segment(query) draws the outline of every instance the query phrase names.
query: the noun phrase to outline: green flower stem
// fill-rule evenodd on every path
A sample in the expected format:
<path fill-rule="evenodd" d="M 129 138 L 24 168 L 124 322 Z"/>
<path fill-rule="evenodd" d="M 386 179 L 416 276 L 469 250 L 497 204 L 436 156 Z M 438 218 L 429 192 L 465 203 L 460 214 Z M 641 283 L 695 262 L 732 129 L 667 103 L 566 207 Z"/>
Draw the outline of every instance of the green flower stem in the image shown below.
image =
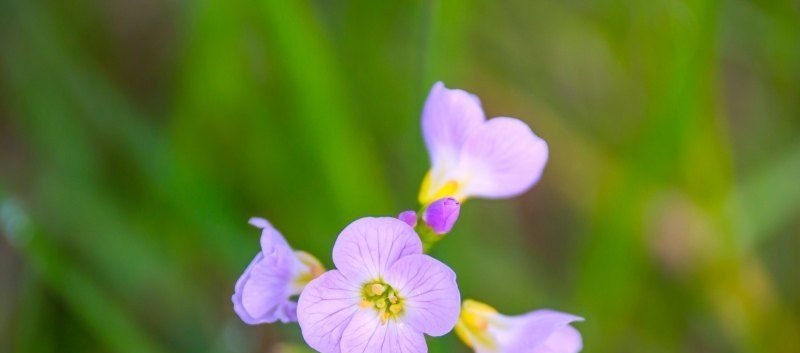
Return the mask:
<path fill-rule="evenodd" d="M 439 242 L 443 237 L 442 235 L 436 233 L 428 226 L 422 221 L 423 210 L 418 213 L 418 219 L 417 226 L 414 228 L 421 239 L 423 244 L 423 253 L 429 253 L 435 244 Z"/>

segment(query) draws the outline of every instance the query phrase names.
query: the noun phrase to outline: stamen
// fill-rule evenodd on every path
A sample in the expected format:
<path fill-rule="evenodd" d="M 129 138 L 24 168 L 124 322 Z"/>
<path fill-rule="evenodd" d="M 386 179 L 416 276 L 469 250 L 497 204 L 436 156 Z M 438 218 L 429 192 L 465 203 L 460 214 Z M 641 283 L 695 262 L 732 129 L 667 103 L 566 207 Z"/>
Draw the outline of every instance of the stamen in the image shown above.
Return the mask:
<path fill-rule="evenodd" d="M 394 304 L 389 307 L 389 311 L 393 313 L 394 314 L 398 314 L 402 309 L 402 307 L 400 305 Z"/>
<path fill-rule="evenodd" d="M 376 284 L 372 284 L 370 289 L 371 289 L 372 294 L 376 296 L 383 294 L 386 289 L 386 286 L 381 284 L 375 283 Z"/>
<path fill-rule="evenodd" d="M 403 304 L 403 300 L 393 288 L 388 284 L 380 280 L 377 280 L 373 282 L 365 283 L 362 290 L 362 300 L 359 305 L 362 308 L 374 308 L 377 312 L 382 323 L 386 323 L 390 319 L 395 318 L 403 314 L 404 309 Z"/>

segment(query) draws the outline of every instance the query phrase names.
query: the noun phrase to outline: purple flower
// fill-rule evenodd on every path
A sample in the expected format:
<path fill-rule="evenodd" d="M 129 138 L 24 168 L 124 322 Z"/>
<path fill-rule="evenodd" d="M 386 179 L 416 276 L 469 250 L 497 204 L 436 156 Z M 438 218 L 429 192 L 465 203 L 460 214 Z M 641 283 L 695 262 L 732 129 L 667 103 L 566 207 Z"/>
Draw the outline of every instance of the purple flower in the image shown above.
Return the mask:
<path fill-rule="evenodd" d="M 460 203 L 454 198 L 449 197 L 435 201 L 428 206 L 422 216 L 423 221 L 437 234 L 444 234 L 449 233 L 458 218 L 460 211 Z"/>
<path fill-rule="evenodd" d="M 427 348 L 423 334 L 441 336 L 452 330 L 458 318 L 460 297 L 455 274 L 448 266 L 422 253 L 421 241 L 410 226 L 396 218 L 362 218 L 352 223 L 341 232 L 333 247 L 333 261 L 336 267 L 309 283 L 300 296 L 298 304 L 298 318 L 304 339 L 313 348 L 322 353 L 362 352 L 425 353 Z"/>
<path fill-rule="evenodd" d="M 249 224 L 262 229 L 261 240 L 261 250 L 246 269 L 235 285 L 235 292 L 232 297 L 234 310 L 243 321 L 248 324 L 272 323 L 278 321 L 286 323 L 297 321 L 296 308 L 298 304 L 289 298 L 301 292 L 307 283 L 324 272 L 324 268 L 316 258 L 309 254 L 301 251 L 293 251 L 282 235 L 266 220 L 259 218 L 251 218 Z"/>
<path fill-rule="evenodd" d="M 465 300 L 456 329 L 456 333 L 464 342 L 478 353 L 576 353 L 582 349 L 582 339 L 580 333 L 569 324 L 575 321 L 584 321 L 581 317 L 549 310 L 539 310 L 516 316 L 508 316 L 500 314 L 492 307 L 483 303 L 472 300 Z"/>
<path fill-rule="evenodd" d="M 417 214 L 416 212 L 411 210 L 406 210 L 408 211 L 401 212 L 398 216 L 397 218 L 407 224 L 412 228 L 416 227 L 417 223 Z"/>
<path fill-rule="evenodd" d="M 432 167 L 423 180 L 419 196 L 420 203 L 424 205 L 443 197 L 451 196 L 461 201 L 469 197 L 496 198 L 509 198 L 525 192 L 539 180 L 548 157 L 548 147 L 545 141 L 535 135 L 527 125 L 518 119 L 502 117 L 486 120 L 479 99 L 466 91 L 446 88 L 443 83 L 437 82 L 433 87 L 424 106 L 422 117 L 422 128 L 426 145 L 429 151 Z"/>

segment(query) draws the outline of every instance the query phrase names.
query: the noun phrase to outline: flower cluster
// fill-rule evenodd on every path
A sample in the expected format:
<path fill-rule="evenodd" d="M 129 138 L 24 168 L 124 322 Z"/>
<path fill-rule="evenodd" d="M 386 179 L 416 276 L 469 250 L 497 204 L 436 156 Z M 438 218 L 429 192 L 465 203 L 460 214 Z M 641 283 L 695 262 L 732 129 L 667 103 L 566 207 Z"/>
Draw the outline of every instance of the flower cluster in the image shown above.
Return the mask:
<path fill-rule="evenodd" d="M 457 221 L 462 203 L 469 198 L 508 198 L 525 192 L 539 180 L 548 157 L 548 145 L 519 119 L 503 117 L 486 119 L 477 97 L 465 91 L 447 88 L 440 82 L 434 85 L 424 106 L 422 117 L 423 136 L 430 154 L 431 168 L 424 178 L 419 194 L 421 211 L 404 211 L 396 217 L 362 218 L 351 223 L 340 232 L 332 250 L 334 268 L 326 272 L 320 261 L 306 252 L 293 250 L 284 237 L 264 219 L 254 218 L 249 223 L 261 229 L 261 249 L 236 283 L 232 299 L 235 313 L 247 324 L 298 322 L 304 339 L 309 346 L 322 353 L 427 353 L 424 335 L 442 336 L 454 329 L 459 338 L 478 353 L 575 353 L 582 349 L 582 337 L 570 324 L 583 318 L 550 310 L 539 310 L 517 316 L 502 315 L 487 304 L 468 299 L 462 303 L 455 272 L 445 264 L 425 253 L 452 230 Z"/>

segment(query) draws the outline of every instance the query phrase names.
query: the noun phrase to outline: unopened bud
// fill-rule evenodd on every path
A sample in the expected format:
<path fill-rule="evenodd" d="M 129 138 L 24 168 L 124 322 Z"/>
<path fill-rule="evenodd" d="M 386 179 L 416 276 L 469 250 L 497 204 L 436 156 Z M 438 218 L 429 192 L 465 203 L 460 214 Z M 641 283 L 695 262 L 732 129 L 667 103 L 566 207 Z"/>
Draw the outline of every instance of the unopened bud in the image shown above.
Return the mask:
<path fill-rule="evenodd" d="M 422 219 L 436 234 L 445 234 L 450 232 L 458 218 L 460 211 L 460 203 L 454 198 L 444 198 L 435 201 L 429 205 L 423 214 Z"/>
<path fill-rule="evenodd" d="M 417 223 L 417 213 L 413 211 L 409 210 L 403 212 L 399 214 L 397 218 L 407 224 L 412 228 L 416 227 Z"/>

